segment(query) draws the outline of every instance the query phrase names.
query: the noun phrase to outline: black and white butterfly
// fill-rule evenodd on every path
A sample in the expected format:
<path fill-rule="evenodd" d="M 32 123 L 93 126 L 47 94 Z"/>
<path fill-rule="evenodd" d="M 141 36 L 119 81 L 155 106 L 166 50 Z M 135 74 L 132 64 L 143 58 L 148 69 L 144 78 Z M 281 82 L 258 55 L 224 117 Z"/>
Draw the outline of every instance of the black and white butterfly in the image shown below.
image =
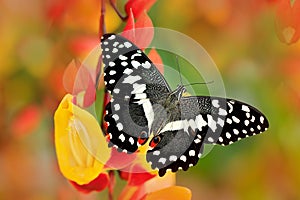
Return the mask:
<path fill-rule="evenodd" d="M 128 153 L 136 152 L 139 146 L 146 144 L 147 140 L 151 138 L 146 156 L 147 161 L 150 163 L 152 168 L 158 170 L 161 177 L 169 170 L 175 172 L 179 169 L 186 170 L 197 163 L 203 151 L 204 144 L 211 144 L 228 145 L 241 139 L 261 133 L 267 129 L 269 125 L 265 116 L 259 111 L 253 107 L 247 104 L 236 100 L 207 96 L 182 96 L 186 89 L 182 85 L 172 90 L 162 75 L 148 57 L 136 46 L 131 42 L 119 35 L 111 34 L 105 34 L 101 39 L 102 56 L 104 67 L 104 78 L 106 89 L 111 95 L 111 100 L 105 108 L 106 114 L 104 118 L 107 124 L 107 128 L 106 133 L 109 139 L 109 146 L 113 146 L 119 150 Z"/>

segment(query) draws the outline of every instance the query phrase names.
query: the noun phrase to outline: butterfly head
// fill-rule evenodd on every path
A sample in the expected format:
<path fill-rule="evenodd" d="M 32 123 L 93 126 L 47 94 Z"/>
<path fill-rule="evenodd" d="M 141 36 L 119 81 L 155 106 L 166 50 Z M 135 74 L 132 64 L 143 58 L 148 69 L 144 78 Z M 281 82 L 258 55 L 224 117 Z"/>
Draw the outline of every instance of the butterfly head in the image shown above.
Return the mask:
<path fill-rule="evenodd" d="M 182 94 L 186 92 L 186 89 L 184 85 L 178 85 L 176 89 L 169 94 L 169 97 L 172 96 L 177 98 L 177 100 L 181 100 L 179 99 L 184 95 Z"/>

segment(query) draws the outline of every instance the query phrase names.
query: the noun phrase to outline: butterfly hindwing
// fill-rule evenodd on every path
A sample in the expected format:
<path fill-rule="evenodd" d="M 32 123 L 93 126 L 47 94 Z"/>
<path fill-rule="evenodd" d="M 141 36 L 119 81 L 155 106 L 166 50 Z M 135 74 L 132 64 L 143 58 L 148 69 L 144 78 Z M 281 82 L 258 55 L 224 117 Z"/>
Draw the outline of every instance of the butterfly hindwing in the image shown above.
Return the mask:
<path fill-rule="evenodd" d="M 104 66 L 104 78 L 106 89 L 111 95 L 111 101 L 106 107 L 106 113 L 105 120 L 108 126 L 107 133 L 109 136 L 111 146 L 115 146 L 120 151 L 133 152 L 137 151 L 139 139 L 146 140 L 149 135 L 149 128 L 154 117 L 154 113 L 152 108 L 152 104 L 159 99 L 161 94 L 170 92 L 169 87 L 165 80 L 151 61 L 142 51 L 131 42 L 121 36 L 113 34 L 105 34 L 101 40 L 102 58 Z M 142 133 L 142 138 L 140 138 Z"/>
<path fill-rule="evenodd" d="M 179 169 L 186 170 L 197 163 L 202 153 L 205 143 L 227 145 L 237 141 L 243 138 L 261 133 L 267 129 L 269 125 L 267 120 L 263 114 L 253 107 L 242 102 L 230 99 L 204 96 L 192 96 L 188 97 L 181 97 L 179 100 L 181 118 L 167 123 L 158 136 L 160 141 L 152 150 L 148 151 L 147 157 L 147 161 L 151 163 L 152 168 L 155 168 L 159 170 L 159 175 L 162 176 L 169 170 L 175 172 Z M 150 143 L 155 140 L 155 136 Z"/>
<path fill-rule="evenodd" d="M 172 128 L 168 130 L 162 132 L 156 137 L 160 137 L 160 141 L 153 149 L 148 151 L 146 157 L 147 161 L 150 163 L 152 168 L 158 170 L 160 176 L 163 176 L 166 172 L 168 170 L 175 172 L 181 169 L 185 171 L 190 167 L 196 165 L 203 151 L 203 142 L 202 137 L 199 131 L 194 131 L 189 127 L 187 131 L 180 127 L 179 130 Z M 181 121 L 182 127 L 185 126 L 184 121 Z M 154 137 L 150 143 L 154 141 L 155 139 Z"/>

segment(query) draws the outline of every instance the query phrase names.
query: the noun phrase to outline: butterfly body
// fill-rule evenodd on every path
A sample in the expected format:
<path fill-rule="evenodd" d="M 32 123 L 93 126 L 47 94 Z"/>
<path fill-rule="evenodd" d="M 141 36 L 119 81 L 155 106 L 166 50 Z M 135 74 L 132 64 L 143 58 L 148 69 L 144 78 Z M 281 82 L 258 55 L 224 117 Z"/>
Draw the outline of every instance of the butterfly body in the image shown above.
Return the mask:
<path fill-rule="evenodd" d="M 102 55 L 104 66 L 104 78 L 106 89 L 111 95 L 111 100 L 106 107 L 106 114 L 104 118 L 108 125 L 106 132 L 110 141 L 109 146 L 113 146 L 120 151 L 131 153 L 135 152 L 142 145 L 149 144 L 145 159 L 150 163 L 152 168 L 158 170 L 161 177 L 169 170 L 175 172 L 180 169 L 186 170 L 197 163 L 203 151 L 204 144 L 214 144 L 227 145 L 246 137 L 261 133 L 267 129 L 269 125 L 267 120 L 263 114 L 253 107 L 247 104 L 236 100 L 217 97 L 203 96 L 182 96 L 186 89 L 182 85 L 172 90 L 162 75 L 148 57 L 137 47 L 132 43 L 121 36 L 113 34 L 105 34 L 101 41 Z M 149 137 L 151 139 L 148 144 Z"/>

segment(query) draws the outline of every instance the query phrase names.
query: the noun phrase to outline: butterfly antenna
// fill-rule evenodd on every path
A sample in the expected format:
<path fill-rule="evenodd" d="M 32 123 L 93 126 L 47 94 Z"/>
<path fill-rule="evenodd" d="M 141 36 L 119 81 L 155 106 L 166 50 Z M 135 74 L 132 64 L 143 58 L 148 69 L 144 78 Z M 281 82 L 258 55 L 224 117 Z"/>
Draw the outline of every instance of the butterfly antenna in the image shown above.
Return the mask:
<path fill-rule="evenodd" d="M 194 85 L 207 84 L 211 84 L 215 82 L 213 80 L 208 82 L 192 83 L 184 85 L 182 86 L 190 86 Z"/>
<path fill-rule="evenodd" d="M 183 85 L 182 77 L 181 74 L 179 62 L 178 55 L 176 55 L 176 63 L 178 67 L 178 71 L 181 85 Z"/>

